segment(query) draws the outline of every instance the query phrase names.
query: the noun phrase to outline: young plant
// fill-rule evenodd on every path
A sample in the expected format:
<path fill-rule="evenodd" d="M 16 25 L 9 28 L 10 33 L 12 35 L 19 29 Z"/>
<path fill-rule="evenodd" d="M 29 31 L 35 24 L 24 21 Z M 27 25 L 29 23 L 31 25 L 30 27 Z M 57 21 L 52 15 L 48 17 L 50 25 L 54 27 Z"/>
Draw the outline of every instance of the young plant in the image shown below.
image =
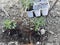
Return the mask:
<path fill-rule="evenodd" d="M 15 29 L 16 25 L 16 23 L 10 20 L 5 20 L 4 23 L 4 28 L 7 29 Z"/>
<path fill-rule="evenodd" d="M 24 9 L 28 9 L 27 8 L 29 9 L 32 4 L 33 6 L 33 0 L 20 0 Z"/>
<path fill-rule="evenodd" d="M 34 26 L 35 30 L 35 31 L 39 31 L 38 30 L 40 26 L 44 26 L 45 24 L 45 22 L 44 17 L 40 17 L 38 18 L 34 18 L 33 21 L 35 28 Z"/>

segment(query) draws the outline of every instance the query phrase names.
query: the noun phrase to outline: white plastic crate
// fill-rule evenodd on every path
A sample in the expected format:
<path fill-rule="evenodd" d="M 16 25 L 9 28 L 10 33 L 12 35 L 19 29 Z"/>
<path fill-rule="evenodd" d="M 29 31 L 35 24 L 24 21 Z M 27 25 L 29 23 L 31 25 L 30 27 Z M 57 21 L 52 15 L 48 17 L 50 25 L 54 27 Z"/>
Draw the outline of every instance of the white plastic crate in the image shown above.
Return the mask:
<path fill-rule="evenodd" d="M 36 16 L 41 16 L 40 10 L 34 10 L 35 16 L 38 17 Z"/>
<path fill-rule="evenodd" d="M 39 9 L 38 5 L 33 5 L 33 10 L 39 10 Z"/>
<path fill-rule="evenodd" d="M 28 18 L 29 17 L 33 17 L 33 11 L 27 11 Z"/>
<path fill-rule="evenodd" d="M 40 10 L 38 9 L 42 10 L 42 14 L 43 16 L 47 16 L 48 14 L 48 13 L 50 6 L 48 0 L 40 0 L 42 1 L 35 3 L 34 1 L 33 9 L 36 10 Z"/>
<path fill-rule="evenodd" d="M 50 6 L 48 2 L 47 3 L 43 3 L 42 6 L 41 11 L 42 9 L 42 14 L 43 16 L 47 16 L 48 14 L 48 13 Z"/>
<path fill-rule="evenodd" d="M 33 17 L 33 12 L 34 11 L 34 12 L 36 16 L 41 16 L 41 13 L 42 13 L 43 16 L 47 16 L 48 14 L 48 13 L 50 6 L 48 0 L 35 0 L 34 5 L 33 6 L 33 11 L 31 11 L 27 11 L 28 17 Z M 42 11 L 43 12 L 41 12 L 41 11 Z"/>
<path fill-rule="evenodd" d="M 48 14 L 48 9 L 44 9 L 43 11 L 42 9 L 42 14 L 43 16 L 47 16 Z"/>

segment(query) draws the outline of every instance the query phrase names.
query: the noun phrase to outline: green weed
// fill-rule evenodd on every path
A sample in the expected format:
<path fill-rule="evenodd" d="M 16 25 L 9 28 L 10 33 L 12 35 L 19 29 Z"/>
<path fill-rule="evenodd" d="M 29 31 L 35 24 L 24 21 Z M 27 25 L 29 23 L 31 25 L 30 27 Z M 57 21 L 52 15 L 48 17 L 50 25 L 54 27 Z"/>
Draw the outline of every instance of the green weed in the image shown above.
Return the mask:
<path fill-rule="evenodd" d="M 46 24 L 45 21 L 44 17 L 40 16 L 42 17 L 36 18 L 34 18 L 33 21 L 35 27 L 34 28 L 36 32 L 39 28 L 40 27 L 45 25 Z"/>
<path fill-rule="evenodd" d="M 4 23 L 4 28 L 7 29 L 15 29 L 16 25 L 16 23 L 10 20 L 5 20 Z"/>

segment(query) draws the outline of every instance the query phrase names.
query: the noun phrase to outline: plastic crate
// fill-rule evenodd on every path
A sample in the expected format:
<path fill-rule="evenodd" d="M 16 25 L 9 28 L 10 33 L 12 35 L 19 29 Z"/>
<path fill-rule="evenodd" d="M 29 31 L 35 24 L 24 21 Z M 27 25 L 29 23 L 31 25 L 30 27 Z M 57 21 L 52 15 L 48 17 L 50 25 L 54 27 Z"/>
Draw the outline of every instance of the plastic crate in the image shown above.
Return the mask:
<path fill-rule="evenodd" d="M 33 11 L 27 11 L 28 18 L 29 17 L 33 17 Z"/>
<path fill-rule="evenodd" d="M 40 10 L 34 10 L 35 15 L 36 17 L 41 16 Z"/>
<path fill-rule="evenodd" d="M 33 9 L 36 10 L 41 10 L 42 11 L 42 15 L 45 16 L 49 15 L 48 14 L 48 13 L 50 6 L 48 0 L 40 0 L 42 1 L 35 3 L 34 1 Z"/>

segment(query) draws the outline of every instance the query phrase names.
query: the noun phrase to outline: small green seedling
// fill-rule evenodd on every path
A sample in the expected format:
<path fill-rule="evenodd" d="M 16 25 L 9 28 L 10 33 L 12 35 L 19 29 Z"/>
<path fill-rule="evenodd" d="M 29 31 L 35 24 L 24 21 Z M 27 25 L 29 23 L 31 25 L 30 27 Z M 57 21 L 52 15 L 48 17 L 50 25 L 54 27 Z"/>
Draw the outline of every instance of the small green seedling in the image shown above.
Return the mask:
<path fill-rule="evenodd" d="M 33 21 L 35 28 L 34 26 L 35 30 L 35 31 L 39 31 L 38 30 L 40 26 L 44 26 L 45 25 L 45 21 L 44 17 L 40 17 L 38 18 L 34 18 Z"/>
<path fill-rule="evenodd" d="M 30 4 L 31 6 L 33 4 L 33 0 L 20 0 L 24 9 L 30 8 Z"/>
<path fill-rule="evenodd" d="M 16 25 L 16 23 L 10 20 L 5 20 L 4 23 L 4 28 L 7 29 L 15 29 Z"/>

